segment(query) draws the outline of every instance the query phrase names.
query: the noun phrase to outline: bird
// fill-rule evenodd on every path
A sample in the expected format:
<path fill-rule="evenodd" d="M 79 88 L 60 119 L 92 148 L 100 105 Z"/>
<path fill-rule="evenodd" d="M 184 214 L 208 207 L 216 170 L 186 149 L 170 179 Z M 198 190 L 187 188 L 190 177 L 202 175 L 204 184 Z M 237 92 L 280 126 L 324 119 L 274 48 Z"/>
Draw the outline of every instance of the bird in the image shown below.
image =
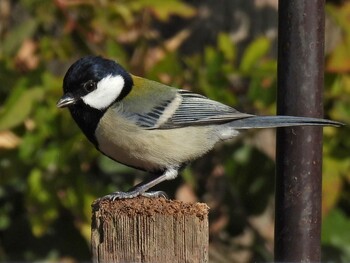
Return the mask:
<path fill-rule="evenodd" d="M 175 179 L 182 167 L 207 153 L 219 142 L 234 138 L 242 130 L 261 128 L 271 128 L 295 126 L 341 126 L 340 122 L 317 118 L 290 116 L 259 116 L 240 112 L 232 107 L 187 90 L 175 88 L 158 82 L 133 75 L 125 70 L 120 64 L 113 60 L 99 56 L 84 56 L 72 64 L 63 78 L 63 96 L 57 101 L 57 107 L 62 108 L 68 107 L 72 117 L 90 142 L 103 154 L 117 162 L 156 175 L 153 179 L 143 182 L 127 191 L 117 191 L 102 197 L 111 200 L 133 198 L 139 196 L 152 197 L 167 196 L 163 191 L 147 191 L 163 181 Z"/>

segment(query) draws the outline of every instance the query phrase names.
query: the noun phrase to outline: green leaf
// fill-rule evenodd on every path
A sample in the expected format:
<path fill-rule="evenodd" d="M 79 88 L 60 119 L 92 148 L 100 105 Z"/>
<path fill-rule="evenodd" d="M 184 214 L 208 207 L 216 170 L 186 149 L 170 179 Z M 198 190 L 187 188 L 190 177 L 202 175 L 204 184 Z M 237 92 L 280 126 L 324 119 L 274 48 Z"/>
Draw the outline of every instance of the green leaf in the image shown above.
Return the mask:
<path fill-rule="evenodd" d="M 326 65 L 327 66 L 327 70 L 331 72 L 337 72 L 344 73 L 349 71 L 350 69 L 350 49 L 349 45 L 350 41 L 349 39 L 343 39 L 337 46 L 337 47 L 328 57 Z"/>
<path fill-rule="evenodd" d="M 350 261 L 350 222 L 348 218 L 343 212 L 337 209 L 332 211 L 328 215 L 324 220 L 322 227 L 322 243 L 326 245 L 330 245 L 335 247 L 341 250 L 345 260 Z"/>
<path fill-rule="evenodd" d="M 36 29 L 38 24 L 36 19 L 30 19 L 29 20 L 12 29 L 9 33 L 5 39 L 2 44 L 3 52 L 8 55 L 13 55 L 23 41 L 27 38 L 31 37 Z"/>
<path fill-rule="evenodd" d="M 192 17 L 195 13 L 195 9 L 189 5 L 177 0 L 166 0 L 168 1 L 160 0 L 140 0 L 133 2 L 132 7 L 133 9 L 138 10 L 146 8 L 150 9 L 153 14 L 161 21 L 165 21 L 169 19 L 171 15 L 177 15 L 183 17 Z"/>
<path fill-rule="evenodd" d="M 328 13 L 332 19 L 340 26 L 340 28 L 348 34 L 350 33 L 349 24 L 350 4 L 350 3 L 346 2 L 345 3 L 339 6 L 336 6 L 329 4 L 326 6 L 327 15 Z"/>
<path fill-rule="evenodd" d="M 259 61 L 266 55 L 270 48 L 270 41 L 268 38 L 264 37 L 259 37 L 261 38 L 258 38 L 248 46 L 243 55 L 239 70 L 244 74 L 249 73 L 254 70 L 256 69 L 256 65 L 258 65 Z"/>
<path fill-rule="evenodd" d="M 41 236 L 45 234 L 49 225 L 53 220 L 57 218 L 58 214 L 58 210 L 55 206 L 52 193 L 48 187 L 48 183 L 46 178 L 42 171 L 38 169 L 33 169 L 30 173 L 27 182 L 28 188 L 27 203 L 26 205 L 29 211 L 29 221 L 30 221 L 33 233 L 36 236 Z M 35 209 L 32 208 L 35 207 Z"/>
<path fill-rule="evenodd" d="M 129 167 L 118 163 L 105 156 L 101 155 L 98 159 L 98 162 L 100 169 L 106 173 L 115 174 L 121 173 L 125 173 L 131 171 L 132 168 Z"/>
<path fill-rule="evenodd" d="M 218 46 L 219 48 L 223 53 L 226 59 L 230 61 L 230 62 L 234 62 L 234 61 L 236 57 L 236 49 L 234 44 L 231 40 L 228 34 L 220 33 L 218 37 Z"/>
<path fill-rule="evenodd" d="M 11 95 L 8 99 L 4 107 L 0 113 L 0 131 L 3 130 L 10 129 L 21 124 L 27 117 L 30 113 L 34 103 L 42 98 L 44 93 L 42 89 L 38 88 L 34 88 L 26 90 L 24 89 L 24 85 L 20 85 L 13 91 Z"/>
<path fill-rule="evenodd" d="M 150 79 L 157 80 L 164 83 L 165 84 L 176 85 L 175 81 L 178 76 L 182 76 L 180 75 L 184 73 L 179 65 L 179 60 L 178 56 L 176 52 L 167 55 L 161 60 L 147 73 L 146 77 Z M 170 79 L 171 83 L 165 83 L 158 78 L 162 75 L 168 75 Z"/>
<path fill-rule="evenodd" d="M 341 172 L 343 165 L 344 161 L 329 157 L 330 156 L 326 155 L 323 160 L 323 173 L 322 180 L 323 184 L 322 187 L 322 214 L 325 215 L 335 206 L 341 194 L 342 183 Z"/>

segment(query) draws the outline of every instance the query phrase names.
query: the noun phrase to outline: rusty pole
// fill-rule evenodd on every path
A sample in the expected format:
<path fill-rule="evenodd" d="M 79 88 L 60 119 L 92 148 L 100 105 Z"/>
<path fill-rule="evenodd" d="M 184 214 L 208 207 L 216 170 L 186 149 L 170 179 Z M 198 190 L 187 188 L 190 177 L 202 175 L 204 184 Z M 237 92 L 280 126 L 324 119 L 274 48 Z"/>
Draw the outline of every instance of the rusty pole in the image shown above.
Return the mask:
<path fill-rule="evenodd" d="M 321 199 L 322 177 L 322 128 L 316 127 L 293 127 L 289 128 L 278 129 L 277 134 L 276 196 L 275 243 L 275 261 L 284 262 L 319 262 L 321 258 L 320 240 L 321 236 Z M 323 117 L 322 95 L 324 78 L 324 0 L 279 0 L 278 76 L 277 109 L 279 115 L 286 115 Z"/>

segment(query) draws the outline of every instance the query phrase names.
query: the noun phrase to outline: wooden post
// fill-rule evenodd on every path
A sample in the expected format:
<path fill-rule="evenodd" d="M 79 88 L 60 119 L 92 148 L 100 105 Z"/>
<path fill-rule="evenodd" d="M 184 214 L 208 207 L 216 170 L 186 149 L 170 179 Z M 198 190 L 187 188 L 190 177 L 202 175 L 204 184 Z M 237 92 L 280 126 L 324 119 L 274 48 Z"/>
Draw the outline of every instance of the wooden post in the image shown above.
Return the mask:
<path fill-rule="evenodd" d="M 154 263 L 161 262 L 208 262 L 208 208 L 206 204 L 199 203 L 189 204 L 174 200 L 167 200 L 163 198 L 149 199 L 151 198 L 137 197 L 139 198 L 112 201 L 106 200 L 95 202 L 92 206 L 93 210 L 92 221 L 92 254 L 93 262 L 121 262 L 125 263 L 130 262 L 150 262 Z"/>

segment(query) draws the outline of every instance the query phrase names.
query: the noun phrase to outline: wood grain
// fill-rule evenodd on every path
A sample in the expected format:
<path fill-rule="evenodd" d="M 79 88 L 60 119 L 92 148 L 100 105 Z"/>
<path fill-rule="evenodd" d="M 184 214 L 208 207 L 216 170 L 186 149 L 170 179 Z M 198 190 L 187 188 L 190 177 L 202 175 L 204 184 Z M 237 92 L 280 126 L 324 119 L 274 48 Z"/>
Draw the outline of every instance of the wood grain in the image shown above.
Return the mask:
<path fill-rule="evenodd" d="M 208 262 L 208 209 L 207 205 L 200 203 L 191 204 L 173 200 L 167 200 L 163 198 L 151 199 L 149 198 L 139 197 L 132 199 L 111 201 L 105 200 L 93 203 L 92 228 L 92 252 L 93 262 L 150 262 L 154 263 L 159 262 L 192 262 Z"/>

